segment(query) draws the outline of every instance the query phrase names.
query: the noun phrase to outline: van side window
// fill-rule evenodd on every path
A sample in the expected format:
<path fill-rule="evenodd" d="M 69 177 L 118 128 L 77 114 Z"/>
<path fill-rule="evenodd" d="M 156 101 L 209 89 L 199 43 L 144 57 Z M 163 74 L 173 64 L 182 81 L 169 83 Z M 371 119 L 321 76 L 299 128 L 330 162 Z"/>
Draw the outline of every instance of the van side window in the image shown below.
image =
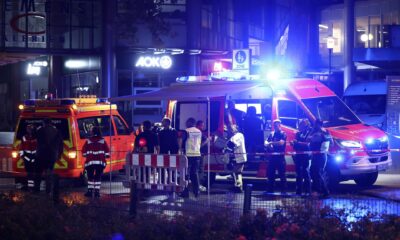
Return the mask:
<path fill-rule="evenodd" d="M 121 119 L 119 116 L 113 116 L 114 121 L 117 131 L 118 135 L 128 135 L 130 134 L 129 131 L 128 127 L 125 124 Z"/>
<path fill-rule="evenodd" d="M 306 118 L 306 116 L 304 112 L 296 102 L 287 100 L 279 100 L 278 103 L 278 110 L 279 118 L 281 121 L 283 125 L 293 128 L 297 129 L 297 124 L 299 119 Z"/>
<path fill-rule="evenodd" d="M 95 117 L 83 118 L 76 120 L 78 121 L 78 125 L 80 136 L 81 139 L 85 139 L 91 136 L 91 135 L 90 131 L 93 126 L 97 126 L 100 127 L 101 132 L 102 136 L 110 136 L 110 117 L 108 116 L 98 116 L 100 117 Z M 112 128 L 111 135 L 114 136 L 114 131 L 112 126 L 111 125 Z"/>

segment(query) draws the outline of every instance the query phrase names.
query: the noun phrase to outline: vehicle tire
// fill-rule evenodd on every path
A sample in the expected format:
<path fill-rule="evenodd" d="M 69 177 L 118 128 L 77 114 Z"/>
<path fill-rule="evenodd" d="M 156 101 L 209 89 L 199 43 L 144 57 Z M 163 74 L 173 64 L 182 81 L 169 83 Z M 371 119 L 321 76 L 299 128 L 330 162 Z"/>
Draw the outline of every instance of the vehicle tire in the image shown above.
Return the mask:
<path fill-rule="evenodd" d="M 356 177 L 354 180 L 358 186 L 364 187 L 368 187 L 373 185 L 376 181 L 378 177 L 378 172 L 372 172 L 374 173 L 370 173 L 362 174 Z"/>

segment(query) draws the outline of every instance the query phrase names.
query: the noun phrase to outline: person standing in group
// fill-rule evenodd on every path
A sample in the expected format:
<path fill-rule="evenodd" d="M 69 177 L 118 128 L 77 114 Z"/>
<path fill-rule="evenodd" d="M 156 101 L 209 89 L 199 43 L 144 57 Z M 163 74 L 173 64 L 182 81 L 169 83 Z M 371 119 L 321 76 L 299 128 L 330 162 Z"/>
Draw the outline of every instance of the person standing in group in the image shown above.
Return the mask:
<path fill-rule="evenodd" d="M 299 131 L 296 133 L 295 138 L 292 143 L 294 150 L 297 152 L 292 156 L 295 164 L 296 170 L 296 194 L 300 196 L 303 192 L 308 195 L 311 193 L 310 182 L 310 174 L 309 170 L 310 166 L 311 154 L 306 152 L 310 150 L 309 146 L 308 137 L 311 130 L 310 126 L 310 122 L 306 119 L 302 119 L 299 124 Z"/>
<path fill-rule="evenodd" d="M 176 130 L 170 126 L 171 124 L 171 120 L 167 117 L 162 120 L 162 127 L 160 131 L 158 133 L 159 146 L 160 150 L 160 154 L 177 154 L 179 150 L 178 139 L 178 134 Z"/>
<path fill-rule="evenodd" d="M 85 194 L 86 197 L 93 197 L 93 189 L 94 191 L 94 197 L 98 198 L 100 197 L 101 179 L 104 170 L 106 166 L 106 158 L 110 158 L 110 153 L 109 148 L 107 144 L 101 134 L 99 127 L 94 126 L 91 130 L 92 136 L 87 140 L 83 146 L 82 151 L 83 156 L 86 158 L 85 165 L 85 169 L 87 173 L 88 179 L 88 188 Z"/>
<path fill-rule="evenodd" d="M 34 184 L 36 171 L 37 167 L 36 168 L 37 163 L 36 158 L 37 140 L 35 134 L 35 129 L 34 125 L 30 124 L 29 123 L 26 127 L 26 133 L 22 138 L 21 144 L 20 155 L 23 159 L 25 168 L 27 175 L 27 186 L 30 191 L 34 189 Z"/>
<path fill-rule="evenodd" d="M 49 194 L 52 188 L 53 171 L 55 162 L 59 160 L 63 151 L 63 138 L 61 134 L 57 128 L 52 124 L 52 120 L 49 118 L 45 118 L 43 121 L 43 126 L 38 129 L 37 134 L 37 150 L 36 154 L 37 168 L 37 173 L 35 179 L 35 185 L 34 189 L 36 192 L 40 191 L 40 184 L 43 172 L 45 171 L 46 183 L 46 192 Z"/>
<path fill-rule="evenodd" d="M 286 168 L 285 155 L 286 141 L 287 137 L 285 132 L 281 130 L 281 120 L 277 119 L 273 121 L 274 131 L 270 134 L 265 144 L 268 153 L 270 153 L 267 169 L 268 181 L 268 186 L 267 193 L 274 193 L 275 175 L 275 171 L 277 170 L 280 178 L 282 187 L 281 189 L 281 193 L 286 194 Z"/>
<path fill-rule="evenodd" d="M 146 153 L 157 154 L 159 151 L 159 144 L 157 134 L 152 131 L 152 125 L 150 121 L 146 120 L 145 120 L 142 125 L 143 127 L 143 131 L 139 133 L 135 139 L 134 150 L 134 152 L 139 153 Z"/>
<path fill-rule="evenodd" d="M 190 180 L 192 184 L 192 188 L 194 196 L 198 198 L 199 192 L 199 167 L 201 155 L 200 149 L 201 145 L 202 132 L 195 127 L 196 120 L 192 117 L 187 119 L 186 124 L 186 128 L 182 139 L 181 148 L 183 148 L 183 153 L 187 156 L 189 165 L 189 172 Z M 187 186 L 183 192 L 182 192 L 181 196 L 185 198 L 189 197 L 189 191 Z"/>
<path fill-rule="evenodd" d="M 242 131 L 245 139 L 246 151 L 248 155 L 249 153 L 248 159 L 249 157 L 249 161 L 251 161 L 255 158 L 255 154 L 259 151 L 260 147 L 262 150 L 263 144 L 263 122 L 257 115 L 256 108 L 253 106 L 248 106 L 246 115 L 243 120 L 243 126 Z"/>
<path fill-rule="evenodd" d="M 235 104 L 232 100 L 228 100 L 227 103 L 227 108 L 225 109 L 224 122 L 226 126 L 231 125 L 237 125 L 239 130 L 240 129 L 242 128 L 243 120 L 245 114 L 246 113 L 238 109 L 236 109 Z"/>
<path fill-rule="evenodd" d="M 325 178 L 326 173 L 327 153 L 328 155 L 329 146 L 332 141 L 332 138 L 328 131 L 323 128 L 323 123 L 321 119 L 316 119 L 314 125 L 313 129 L 309 136 L 310 149 L 313 153 L 312 154 L 311 166 L 310 170 L 314 188 L 321 194 L 321 198 L 325 198 L 329 197 L 329 192 Z"/>
<path fill-rule="evenodd" d="M 201 155 L 199 166 L 199 179 L 202 180 L 204 179 L 204 164 L 207 159 L 208 151 L 208 144 L 210 141 L 211 137 L 209 137 L 207 136 L 205 124 L 203 120 L 198 120 L 196 123 L 196 128 L 200 130 L 202 133 L 201 141 L 201 145 L 200 149 Z M 208 189 L 203 185 L 208 185 L 203 183 L 199 185 L 199 190 L 202 192 L 204 192 Z"/>
<path fill-rule="evenodd" d="M 235 192 L 242 192 L 243 188 L 242 173 L 243 173 L 244 165 L 247 161 L 245 142 L 244 135 L 239 132 L 236 125 L 229 125 L 228 128 L 228 136 L 227 149 L 230 154 L 230 161 L 233 164 L 232 169 L 232 174 L 234 181 Z"/>

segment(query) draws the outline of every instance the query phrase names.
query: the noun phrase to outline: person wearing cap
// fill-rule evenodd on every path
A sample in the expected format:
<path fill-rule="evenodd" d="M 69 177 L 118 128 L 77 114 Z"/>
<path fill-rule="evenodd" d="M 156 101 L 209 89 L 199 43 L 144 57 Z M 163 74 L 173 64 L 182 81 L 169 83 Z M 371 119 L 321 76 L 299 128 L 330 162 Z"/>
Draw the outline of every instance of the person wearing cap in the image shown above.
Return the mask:
<path fill-rule="evenodd" d="M 92 197 L 94 191 L 94 197 L 98 198 L 100 197 L 101 177 L 106 166 L 106 158 L 110 158 L 110 153 L 109 148 L 107 144 L 101 134 L 99 127 L 95 126 L 91 130 L 92 135 L 85 143 L 82 149 L 82 155 L 86 158 L 85 165 L 85 171 L 87 172 L 88 180 L 88 188 L 85 194 L 86 197 Z"/>
<path fill-rule="evenodd" d="M 35 134 L 35 129 L 34 125 L 30 124 L 29 123 L 26 127 L 26 134 L 22 137 L 21 142 L 20 155 L 24 162 L 25 169 L 27 173 L 27 186 L 30 191 L 34 189 L 34 184 L 36 168 L 36 163 L 37 165 L 36 158 L 37 140 Z"/>
<path fill-rule="evenodd" d="M 286 192 L 286 168 L 285 155 L 286 141 L 287 137 L 285 132 L 281 130 L 281 122 L 278 118 L 273 121 L 273 127 L 274 131 L 268 137 L 264 144 L 267 149 L 267 151 L 271 154 L 269 158 L 268 165 L 267 173 L 268 177 L 268 186 L 267 193 L 274 193 L 275 175 L 275 171 L 277 170 L 280 178 L 282 187 L 281 191 L 284 195 Z"/>
<path fill-rule="evenodd" d="M 323 128 L 323 121 L 319 119 L 316 119 L 312 130 L 309 135 L 308 140 L 310 143 L 310 149 L 312 152 L 311 166 L 310 168 L 312 181 L 313 183 L 313 187 L 317 192 L 321 194 L 321 198 L 325 198 L 329 197 L 329 192 L 325 178 L 326 173 L 327 153 L 328 155 L 329 146 L 332 141 L 332 138 L 328 131 Z"/>
<path fill-rule="evenodd" d="M 308 119 L 302 119 L 299 124 L 299 131 L 296 133 L 295 138 L 292 143 L 294 150 L 297 152 L 292 156 L 295 164 L 296 172 L 296 194 L 300 196 L 303 192 L 308 195 L 311 193 L 310 184 L 310 173 L 309 171 L 311 155 L 309 152 L 309 143 L 307 139 L 311 131 L 310 123 Z"/>

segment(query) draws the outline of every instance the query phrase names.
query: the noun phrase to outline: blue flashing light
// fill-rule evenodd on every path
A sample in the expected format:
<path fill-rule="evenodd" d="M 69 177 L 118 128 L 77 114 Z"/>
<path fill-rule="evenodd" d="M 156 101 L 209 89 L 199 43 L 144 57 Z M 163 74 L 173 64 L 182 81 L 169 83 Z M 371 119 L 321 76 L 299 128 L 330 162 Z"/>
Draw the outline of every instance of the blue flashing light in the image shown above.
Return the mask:
<path fill-rule="evenodd" d="M 33 100 L 29 99 L 31 100 L 26 100 L 24 101 L 24 105 L 29 106 L 34 106 L 35 104 L 35 100 Z"/>
<path fill-rule="evenodd" d="M 108 103 L 108 100 L 105 98 L 98 98 L 96 101 L 96 103 Z"/>
<path fill-rule="evenodd" d="M 64 99 L 60 101 L 60 104 L 63 105 L 71 105 L 75 104 L 75 100 L 69 99 Z"/>
<path fill-rule="evenodd" d="M 267 80 L 272 81 L 276 81 L 280 79 L 281 77 L 281 71 L 278 69 L 273 69 L 269 71 L 268 71 L 266 75 Z"/>
<path fill-rule="evenodd" d="M 373 138 L 369 138 L 366 140 L 366 144 L 371 144 L 375 141 L 374 140 Z"/>
<path fill-rule="evenodd" d="M 336 155 L 334 158 L 336 163 L 341 163 L 343 160 L 343 156 L 341 155 Z"/>

